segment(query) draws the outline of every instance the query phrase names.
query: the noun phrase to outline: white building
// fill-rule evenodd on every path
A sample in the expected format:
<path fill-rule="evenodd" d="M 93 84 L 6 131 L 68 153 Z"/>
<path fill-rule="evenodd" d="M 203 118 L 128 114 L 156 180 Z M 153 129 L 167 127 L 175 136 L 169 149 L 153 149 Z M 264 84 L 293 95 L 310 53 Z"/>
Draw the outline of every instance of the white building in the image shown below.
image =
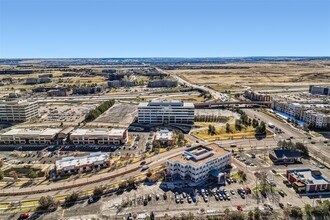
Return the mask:
<path fill-rule="evenodd" d="M 217 173 L 218 183 L 224 175 L 220 173 L 225 170 L 227 166 L 231 164 L 231 152 L 228 151 L 216 144 L 213 143 L 206 146 L 199 146 L 193 147 L 185 151 L 182 155 L 176 156 L 167 160 L 167 173 L 173 178 L 178 178 L 191 181 L 195 183 L 201 182 L 209 178 L 210 175 Z"/>
<path fill-rule="evenodd" d="M 8 121 L 17 122 L 30 120 L 30 119 L 38 117 L 38 106 L 37 102 L 30 102 L 26 100 L 12 100 L 8 101 L 2 100 L 0 102 L 0 121 Z"/>
<path fill-rule="evenodd" d="M 127 142 L 128 140 L 128 133 L 126 129 L 113 129 L 99 128 L 89 129 L 83 128 L 79 128 L 72 131 L 69 138 L 71 143 L 76 144 L 123 144 Z"/>
<path fill-rule="evenodd" d="M 194 121 L 194 103 L 185 103 L 181 101 L 160 101 L 158 102 L 144 102 L 139 104 L 138 109 L 138 122 L 148 124 L 171 124 L 175 123 L 184 124 L 192 124 Z"/>
<path fill-rule="evenodd" d="M 97 153 L 92 153 L 89 155 L 81 157 L 67 157 L 60 160 L 56 161 L 55 165 L 56 167 L 56 173 L 57 175 L 74 173 L 81 172 L 90 171 L 93 169 L 106 167 L 110 165 L 109 154 L 107 153 L 95 152 Z"/>
<path fill-rule="evenodd" d="M 63 129 L 61 128 L 47 128 L 43 129 L 13 129 L 0 135 L 0 143 L 3 144 L 52 144 L 56 141 L 58 132 L 59 132 Z"/>

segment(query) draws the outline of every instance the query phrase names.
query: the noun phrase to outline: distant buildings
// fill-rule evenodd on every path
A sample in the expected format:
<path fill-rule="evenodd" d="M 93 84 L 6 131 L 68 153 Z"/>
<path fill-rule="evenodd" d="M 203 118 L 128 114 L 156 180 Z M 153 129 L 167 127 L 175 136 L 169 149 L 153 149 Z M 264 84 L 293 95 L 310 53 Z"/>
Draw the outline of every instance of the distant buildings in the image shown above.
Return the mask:
<path fill-rule="evenodd" d="M 287 170 L 286 175 L 288 180 L 292 183 L 293 187 L 297 192 L 302 193 L 312 193 L 325 191 L 329 191 L 330 189 L 330 181 L 325 177 L 322 174 L 319 170 L 314 170 L 303 168 L 299 169 Z"/>
<path fill-rule="evenodd" d="M 253 101 L 271 101 L 271 96 L 267 94 L 260 93 L 252 90 L 246 90 L 244 94 L 245 97 Z"/>
<path fill-rule="evenodd" d="M 47 77 L 42 77 L 36 78 L 30 77 L 32 78 L 27 78 L 25 84 L 31 85 L 38 84 L 47 83 L 51 82 L 51 79 Z"/>
<path fill-rule="evenodd" d="M 286 102 L 288 101 L 280 100 L 273 100 L 272 103 L 272 108 L 276 110 L 292 116 L 298 120 L 300 120 L 306 123 L 311 126 L 318 128 L 325 128 L 329 127 L 330 129 L 330 115 L 325 113 L 322 113 L 323 110 L 325 110 L 326 105 L 314 105 L 308 104 L 290 103 Z"/>
<path fill-rule="evenodd" d="M 76 173 L 81 172 L 87 172 L 93 170 L 93 169 L 109 167 L 110 163 L 109 153 L 105 153 L 97 152 L 95 153 L 91 153 L 90 155 L 79 157 L 67 157 L 60 160 L 56 161 L 55 166 L 56 175 L 67 175 Z"/>
<path fill-rule="evenodd" d="M 301 160 L 301 153 L 297 151 L 284 149 L 278 149 L 280 150 L 275 150 L 269 153 L 269 157 L 275 165 L 276 164 L 292 164 Z"/>
<path fill-rule="evenodd" d="M 19 122 L 21 122 L 29 120 L 38 117 L 38 106 L 37 102 L 32 102 L 25 100 L 21 100 L 15 99 L 17 100 L 12 100 L 8 101 L 4 100 L 0 101 L 0 121 Z"/>
<path fill-rule="evenodd" d="M 185 180 L 189 180 L 194 183 L 198 183 L 207 180 L 211 176 L 216 177 L 219 183 L 224 180 L 224 172 L 227 167 L 231 164 L 231 153 L 218 145 L 213 143 L 206 146 L 201 145 L 194 147 L 188 149 L 181 154 L 183 155 L 176 156 L 167 160 L 167 173 L 172 179 L 179 178 Z"/>
<path fill-rule="evenodd" d="M 173 132 L 168 130 L 159 130 L 161 131 L 157 131 L 155 137 L 155 141 L 159 142 L 160 145 L 171 146 L 175 144 L 175 137 Z"/>
<path fill-rule="evenodd" d="M 193 103 L 185 103 L 181 101 L 157 101 L 153 102 L 143 102 L 139 104 L 138 109 L 138 122 L 145 124 L 193 124 L 194 120 L 194 107 Z"/>
<path fill-rule="evenodd" d="M 328 86 L 315 86 L 311 85 L 309 88 L 309 92 L 312 94 L 316 94 L 330 96 L 330 85 Z"/>
<path fill-rule="evenodd" d="M 86 94 L 94 94 L 102 92 L 104 89 L 104 87 L 102 86 L 82 86 L 84 87 L 73 88 L 73 93 L 71 94 L 77 94 L 81 95 Z"/>
<path fill-rule="evenodd" d="M 116 87 L 114 88 L 123 87 L 130 87 L 135 86 L 135 82 L 133 81 L 123 79 L 121 80 L 113 80 L 108 82 L 108 86 L 111 88 Z"/>
<path fill-rule="evenodd" d="M 148 86 L 149 87 L 177 87 L 178 85 L 177 81 L 168 79 L 159 79 L 157 80 L 153 80 L 149 81 Z"/>
<path fill-rule="evenodd" d="M 126 129 L 114 129 L 116 128 L 110 129 L 99 128 L 91 129 L 80 128 L 73 130 L 70 134 L 70 142 L 73 144 L 123 144 L 127 142 L 128 140 L 128 133 Z"/>

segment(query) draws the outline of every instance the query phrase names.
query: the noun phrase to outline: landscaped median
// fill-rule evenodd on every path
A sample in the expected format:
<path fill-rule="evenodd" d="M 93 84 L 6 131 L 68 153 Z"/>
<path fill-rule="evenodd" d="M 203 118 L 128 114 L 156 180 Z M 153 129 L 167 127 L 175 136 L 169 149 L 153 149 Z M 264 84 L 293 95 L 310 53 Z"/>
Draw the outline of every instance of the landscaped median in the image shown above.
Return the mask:
<path fill-rule="evenodd" d="M 0 213 L 3 214 L 16 213 L 27 212 L 36 211 L 39 205 L 39 200 L 25 200 L 18 202 L 4 202 L 0 203 Z M 101 185 L 104 189 L 105 190 L 103 194 L 108 194 L 106 193 L 112 192 L 120 187 L 120 183 L 127 182 L 127 180 L 125 181 L 118 181 L 114 183 L 103 185 Z M 93 195 L 94 189 L 95 188 L 90 188 L 92 189 L 87 189 L 79 192 L 79 196 L 84 198 Z M 148 172 L 145 172 L 146 173 L 141 173 L 133 177 L 135 183 L 136 182 L 143 182 L 147 176 Z M 63 195 L 59 195 L 54 197 L 55 200 L 61 202 L 62 205 L 65 200 L 65 199 L 69 194 L 65 194 Z M 149 172 L 156 173 L 160 172 L 164 169 L 164 165 L 156 167 L 155 168 L 149 171 Z M 88 184 L 92 183 L 93 182 L 88 182 Z M 123 173 L 119 174 L 123 176 Z M 32 194 L 36 193 L 37 192 L 33 192 Z"/>
<path fill-rule="evenodd" d="M 208 129 L 203 130 L 194 132 L 191 134 L 198 138 L 209 141 L 227 140 L 234 139 L 242 139 L 240 138 L 254 139 L 256 136 L 256 130 L 257 129 L 252 126 L 242 126 L 241 130 L 236 129 L 234 124 L 230 124 L 232 125 L 229 125 L 229 129 L 226 129 L 226 126 L 222 126 L 218 127 L 215 128 L 215 134 L 210 133 Z M 266 137 L 273 137 L 272 133 L 267 130 Z"/>

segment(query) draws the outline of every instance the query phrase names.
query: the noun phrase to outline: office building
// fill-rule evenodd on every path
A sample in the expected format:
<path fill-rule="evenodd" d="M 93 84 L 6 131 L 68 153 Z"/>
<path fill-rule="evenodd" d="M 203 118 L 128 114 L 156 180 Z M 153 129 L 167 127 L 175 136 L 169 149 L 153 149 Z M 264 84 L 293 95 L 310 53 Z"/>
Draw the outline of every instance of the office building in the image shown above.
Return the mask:
<path fill-rule="evenodd" d="M 173 80 L 165 79 L 159 79 L 157 80 L 152 80 L 148 82 L 148 87 L 156 88 L 157 87 L 176 87 L 178 85 L 177 81 Z"/>
<path fill-rule="evenodd" d="M 17 122 L 21 122 L 29 120 L 38 117 L 38 106 L 37 102 L 30 102 L 26 100 L 21 100 L 15 99 L 10 101 L 2 100 L 0 102 L 0 121 Z"/>
<path fill-rule="evenodd" d="M 181 154 L 183 155 L 176 156 L 167 160 L 167 173 L 172 179 L 179 178 L 185 180 L 189 180 L 195 183 L 201 182 L 206 180 L 211 176 L 216 178 L 219 183 L 223 182 L 225 177 L 225 173 L 224 172 L 231 163 L 231 152 L 226 150 L 218 145 L 213 143 L 206 146 L 201 145 L 194 147 L 188 149 Z"/>
<path fill-rule="evenodd" d="M 302 161 L 301 160 L 301 153 L 298 151 L 283 149 L 278 149 L 280 150 L 275 150 L 269 153 L 269 157 L 275 165 L 280 164 L 291 164 Z"/>
<path fill-rule="evenodd" d="M 139 104 L 138 109 L 138 123 L 149 124 L 194 124 L 194 107 L 193 103 L 185 103 L 181 101 L 157 101 L 155 102 L 144 102 Z"/>

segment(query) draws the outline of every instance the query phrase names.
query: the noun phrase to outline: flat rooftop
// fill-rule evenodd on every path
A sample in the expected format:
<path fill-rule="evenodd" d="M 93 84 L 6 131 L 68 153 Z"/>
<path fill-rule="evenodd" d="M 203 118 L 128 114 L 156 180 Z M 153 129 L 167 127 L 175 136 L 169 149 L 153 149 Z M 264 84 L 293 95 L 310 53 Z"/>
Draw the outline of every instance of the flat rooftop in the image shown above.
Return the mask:
<path fill-rule="evenodd" d="M 15 128 L 17 129 L 12 129 L 7 132 L 4 133 L 0 136 L 53 136 L 60 132 L 63 129 L 61 128 L 55 128 L 37 129 L 25 129 Z"/>
<path fill-rule="evenodd" d="M 323 176 L 321 172 L 319 170 L 303 169 L 299 169 L 295 170 L 288 170 L 288 172 L 290 172 L 292 176 L 305 183 L 306 184 L 329 184 L 330 182 L 327 178 Z"/>
<path fill-rule="evenodd" d="M 194 108 L 194 104 L 192 103 L 180 101 L 156 101 L 154 102 L 143 102 L 139 103 L 139 107 L 181 107 Z"/>
<path fill-rule="evenodd" d="M 55 166 L 56 164 L 56 169 L 62 169 L 66 167 L 70 167 L 75 166 L 73 167 L 80 166 L 84 166 L 92 164 L 96 162 L 103 162 L 108 160 L 109 159 L 109 155 L 108 153 L 94 152 L 96 153 L 92 153 L 89 155 L 81 157 L 67 157 L 60 160 L 56 161 Z"/>
<path fill-rule="evenodd" d="M 155 139 L 158 140 L 169 140 L 173 139 L 173 132 L 168 130 L 161 130 L 157 132 L 156 131 L 156 135 Z"/>
<path fill-rule="evenodd" d="M 185 150 L 188 152 L 196 156 L 199 156 L 208 152 L 212 151 L 212 149 L 206 147 L 201 145 L 198 145 L 200 146 L 189 148 L 191 149 Z"/>
<path fill-rule="evenodd" d="M 82 129 L 78 128 L 78 129 L 73 130 L 71 134 L 73 136 L 121 136 L 119 137 L 123 136 L 123 135 L 126 130 L 127 129 L 107 129 L 103 128 L 87 129 Z"/>
<path fill-rule="evenodd" d="M 182 163 L 196 165 L 194 166 L 199 165 L 203 163 L 205 163 L 211 159 L 220 157 L 231 153 L 228 151 L 216 144 L 213 143 L 205 146 L 204 147 L 209 149 L 209 151 L 212 151 L 212 154 L 206 157 L 199 160 L 189 159 L 184 155 L 180 155 L 170 158 L 169 161 L 173 162 L 177 162 L 175 161 Z M 195 150 L 193 149 L 197 147 L 194 147 L 187 150 L 186 151 L 190 152 L 190 150 Z M 198 147 L 200 147 L 199 145 Z"/>

